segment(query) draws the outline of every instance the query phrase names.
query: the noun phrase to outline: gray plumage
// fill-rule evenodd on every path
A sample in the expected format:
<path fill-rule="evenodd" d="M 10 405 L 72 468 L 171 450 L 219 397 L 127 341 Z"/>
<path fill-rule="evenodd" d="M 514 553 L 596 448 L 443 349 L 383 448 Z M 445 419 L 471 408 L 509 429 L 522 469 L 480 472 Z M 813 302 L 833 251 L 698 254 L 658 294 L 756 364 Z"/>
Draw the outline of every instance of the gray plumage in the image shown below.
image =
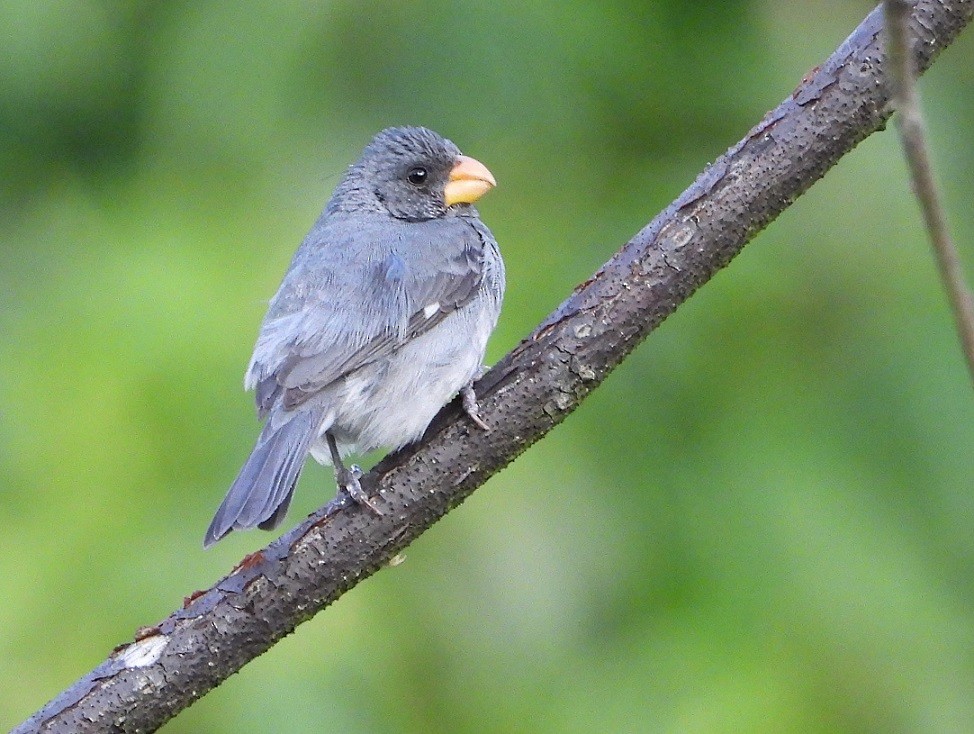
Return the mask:
<path fill-rule="evenodd" d="M 453 143 L 424 128 L 391 128 L 378 133 L 345 176 L 295 256 L 265 316 L 245 380 L 245 388 L 255 390 L 259 417 L 266 421 L 255 448 L 226 495 L 204 538 L 207 547 L 234 529 L 276 527 L 282 520 L 308 453 L 322 464 L 332 463 L 326 439 L 330 432 L 341 455 L 383 447 L 396 449 L 419 438 L 439 409 L 474 379 L 481 368 L 488 337 L 496 324 L 505 287 L 504 268 L 495 240 L 470 203 L 448 204 L 444 192 L 462 155 Z"/>

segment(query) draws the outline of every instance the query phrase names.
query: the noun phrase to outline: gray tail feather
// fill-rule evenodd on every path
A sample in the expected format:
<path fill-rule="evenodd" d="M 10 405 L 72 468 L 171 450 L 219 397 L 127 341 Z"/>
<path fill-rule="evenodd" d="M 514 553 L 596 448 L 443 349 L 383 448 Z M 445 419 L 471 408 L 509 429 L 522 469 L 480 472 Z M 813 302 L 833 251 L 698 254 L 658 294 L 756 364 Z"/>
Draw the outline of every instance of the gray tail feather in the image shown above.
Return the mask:
<path fill-rule="evenodd" d="M 204 547 L 209 547 L 233 530 L 259 527 L 266 530 L 276 527 L 284 518 L 311 443 L 316 435 L 320 420 L 319 411 L 310 410 L 297 413 L 282 425 L 272 426 L 274 415 L 269 418 L 253 450 L 214 516 L 204 538 Z"/>

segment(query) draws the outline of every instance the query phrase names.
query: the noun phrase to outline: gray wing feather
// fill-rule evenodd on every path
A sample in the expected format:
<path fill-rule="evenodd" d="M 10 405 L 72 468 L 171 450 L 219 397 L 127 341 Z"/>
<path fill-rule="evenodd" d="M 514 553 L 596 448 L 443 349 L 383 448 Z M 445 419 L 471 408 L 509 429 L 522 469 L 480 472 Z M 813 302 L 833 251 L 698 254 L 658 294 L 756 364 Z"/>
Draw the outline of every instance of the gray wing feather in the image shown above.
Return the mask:
<path fill-rule="evenodd" d="M 400 225 L 391 238 L 388 220 L 378 233 L 366 225 L 347 229 L 343 239 L 336 239 L 334 232 L 313 230 L 297 255 L 266 317 L 248 373 L 247 385 L 256 389 L 257 407 L 263 418 L 275 404 L 291 411 L 336 381 L 369 363 L 385 358 L 399 346 L 441 323 L 444 318 L 475 298 L 483 278 L 484 233 L 464 218 L 453 219 Z M 427 240 L 421 244 L 415 241 L 417 235 Z"/>

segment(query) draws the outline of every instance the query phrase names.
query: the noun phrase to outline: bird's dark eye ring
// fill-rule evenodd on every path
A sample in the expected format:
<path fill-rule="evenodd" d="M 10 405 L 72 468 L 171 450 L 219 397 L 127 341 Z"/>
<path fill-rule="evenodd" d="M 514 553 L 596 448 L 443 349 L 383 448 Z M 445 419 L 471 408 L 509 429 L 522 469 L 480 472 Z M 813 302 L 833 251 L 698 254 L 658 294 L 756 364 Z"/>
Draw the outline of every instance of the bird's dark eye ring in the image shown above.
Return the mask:
<path fill-rule="evenodd" d="M 427 181 L 428 173 L 426 169 L 422 167 L 415 167 L 410 169 L 406 177 L 409 183 L 415 186 L 421 186 Z"/>

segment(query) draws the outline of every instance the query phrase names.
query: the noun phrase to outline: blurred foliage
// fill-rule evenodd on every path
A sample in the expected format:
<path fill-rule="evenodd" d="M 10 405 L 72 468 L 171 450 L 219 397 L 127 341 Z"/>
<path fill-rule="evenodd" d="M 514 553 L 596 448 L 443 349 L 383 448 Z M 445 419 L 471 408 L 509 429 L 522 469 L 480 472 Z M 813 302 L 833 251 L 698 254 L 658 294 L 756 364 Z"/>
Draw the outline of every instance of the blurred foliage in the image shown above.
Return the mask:
<path fill-rule="evenodd" d="M 389 124 L 428 124 L 489 165 L 501 183 L 480 208 L 506 253 L 510 291 L 488 357 L 498 358 L 830 53 L 872 6 L 870 2 L 429 2 L 129 3 L 9 1 L 0 5 L 0 514 L 0 729 L 17 723 L 146 625 L 158 620 L 270 537 L 238 533 L 204 554 L 201 535 L 258 431 L 241 379 L 265 305 L 294 250 L 343 170 L 375 131 Z M 165 732 L 974 732 L 974 399 L 893 133 L 868 139 L 677 313 L 569 420 L 410 548 L 405 565 L 379 573 L 165 727 Z M 974 183 L 974 36 L 969 32 L 924 78 L 922 89 L 955 233 L 971 272 Z M 333 494 L 331 474 L 311 466 L 287 522 L 294 523 Z"/>

